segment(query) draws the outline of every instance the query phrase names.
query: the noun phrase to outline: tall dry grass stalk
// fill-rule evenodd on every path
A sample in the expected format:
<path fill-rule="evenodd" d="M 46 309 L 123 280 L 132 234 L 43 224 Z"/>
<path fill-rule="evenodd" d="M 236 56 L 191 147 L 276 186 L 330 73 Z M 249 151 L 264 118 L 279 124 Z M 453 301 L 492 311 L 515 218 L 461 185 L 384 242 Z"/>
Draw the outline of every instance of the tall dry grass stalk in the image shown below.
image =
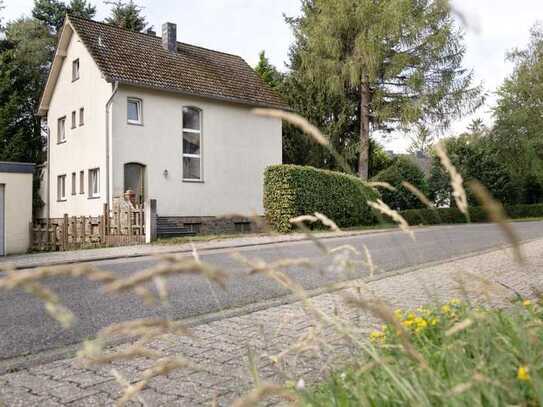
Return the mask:
<path fill-rule="evenodd" d="M 310 137 L 314 141 L 318 144 L 324 146 L 340 166 L 345 172 L 351 174 L 352 170 L 342 155 L 338 153 L 334 147 L 330 143 L 328 138 L 315 126 L 306 119 L 299 115 L 281 110 L 275 109 L 269 109 L 259 108 L 252 110 L 253 114 L 265 117 L 271 117 L 280 119 L 297 127 Z"/>
<path fill-rule="evenodd" d="M 378 199 L 376 202 L 370 201 L 367 202 L 369 206 L 380 212 L 380 213 L 389 217 L 396 223 L 397 223 L 401 230 L 406 233 L 414 240 L 416 240 L 414 233 L 410 228 L 407 222 L 397 211 L 392 209 L 386 204 L 382 200 Z"/>
<path fill-rule="evenodd" d="M 441 142 L 435 145 L 435 151 L 441 161 L 442 167 L 446 170 L 450 177 L 451 182 L 450 183 L 453 190 L 453 196 L 458 208 L 466 217 L 469 221 L 470 217 L 468 207 L 467 195 L 464 186 L 464 180 L 450 160 L 446 151 L 444 144 Z"/>
<path fill-rule="evenodd" d="M 402 181 L 402 186 L 404 187 L 414 195 L 426 206 L 431 209 L 435 208 L 434 204 L 430 201 L 422 191 L 412 184 L 406 181 Z"/>
<path fill-rule="evenodd" d="M 387 182 L 377 182 L 373 181 L 367 183 L 368 186 L 376 190 L 379 188 L 382 188 L 388 190 L 392 192 L 396 192 L 398 190 L 397 189 Z"/>
<path fill-rule="evenodd" d="M 523 261 L 523 257 L 520 246 L 520 240 L 518 237 L 510 220 L 508 219 L 502 204 L 494 199 L 486 187 L 484 187 L 479 181 L 470 181 L 468 185 L 470 189 L 474 194 L 487 214 L 490 221 L 498 225 L 512 245 L 515 259 L 521 264 Z"/>

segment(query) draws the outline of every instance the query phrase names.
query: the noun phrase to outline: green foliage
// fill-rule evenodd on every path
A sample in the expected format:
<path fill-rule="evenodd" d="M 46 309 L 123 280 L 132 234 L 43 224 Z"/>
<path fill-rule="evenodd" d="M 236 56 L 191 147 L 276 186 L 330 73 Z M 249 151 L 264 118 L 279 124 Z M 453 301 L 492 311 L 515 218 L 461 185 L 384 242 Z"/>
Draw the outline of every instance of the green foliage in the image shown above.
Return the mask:
<path fill-rule="evenodd" d="M 417 1 L 392 0 L 386 1 L 360 0 L 305 0 L 303 4 L 302 17 L 294 20 L 297 38 L 301 44 L 299 48 L 302 73 L 318 84 L 320 92 L 332 97 L 356 101 L 354 113 L 357 124 L 359 164 L 358 169 L 361 177 L 367 177 L 367 156 L 370 126 L 373 130 L 404 129 L 422 121 L 447 126 L 452 118 L 459 117 L 464 111 L 472 111 L 480 105 L 480 88 L 471 88 L 472 74 L 461 66 L 465 51 L 462 34 L 455 25 L 448 2 L 427 0 Z"/>
<path fill-rule="evenodd" d="M 501 158 L 496 146 L 488 136 L 480 136 L 479 132 L 446 139 L 444 143 L 449 157 L 465 181 L 478 180 L 490 191 L 494 198 L 505 204 L 513 204 L 519 201 L 520 188 L 519 183 L 515 181 L 507 165 Z M 434 155 L 432 159 L 432 168 L 429 182 L 430 188 L 430 197 L 439 205 L 454 204 L 449 176 L 442 167 L 439 158 Z M 468 201 L 472 206 L 478 202 L 468 190 Z"/>
<path fill-rule="evenodd" d="M 509 59 L 516 64 L 512 75 L 504 81 L 503 85 L 499 88 L 497 104 L 494 111 L 495 125 L 492 133 L 492 137 L 497 147 L 499 159 L 505 163 L 511 171 L 515 180 L 523 186 L 522 202 L 543 202 L 543 106 L 541 102 L 543 95 L 543 32 L 543 26 L 537 25 L 531 29 L 531 41 L 526 49 L 516 49 L 510 53 Z"/>
<path fill-rule="evenodd" d="M 51 33 L 58 33 L 64 22 L 65 15 L 69 14 L 80 17 L 91 19 L 96 15 L 96 7 L 84 0 L 71 0 L 69 4 L 59 0 L 34 0 L 34 6 L 32 12 L 33 17 L 46 25 Z"/>
<path fill-rule="evenodd" d="M 40 121 L 35 115 L 43 87 L 47 78 L 48 70 L 54 48 L 54 41 L 45 26 L 33 19 L 21 19 L 7 24 L 4 40 L 0 41 L 0 160 L 41 163 L 43 159 L 42 153 L 43 139 L 41 135 Z"/>
<path fill-rule="evenodd" d="M 436 208 L 434 209 L 417 209 L 405 210 L 400 213 L 410 225 L 427 225 L 450 224 L 458 224 L 467 222 L 465 215 L 456 208 Z M 543 217 L 543 204 L 534 204 L 532 205 L 508 205 L 504 206 L 505 212 L 510 219 L 520 219 L 539 218 Z M 487 222 L 489 221 L 487 214 L 483 208 L 479 207 L 469 207 L 470 221 L 474 223 Z"/>
<path fill-rule="evenodd" d="M 378 198 L 378 194 L 355 177 L 341 173 L 307 167 L 288 165 L 276 165 L 268 168 L 265 173 L 264 190 L 264 205 L 268 222 L 277 232 L 289 232 L 293 228 L 289 220 L 298 216 L 319 212 L 327 216 L 334 221 L 341 227 L 347 227 L 365 225 L 370 225 L 376 222 L 376 218 L 367 203 L 368 200 L 374 200 Z"/>
<path fill-rule="evenodd" d="M 428 184 L 423 171 L 409 157 L 399 157 L 394 160 L 392 165 L 378 174 L 373 180 L 377 182 L 386 182 L 396 189 L 394 192 L 386 189 L 381 189 L 382 200 L 394 210 L 401 210 L 417 208 L 421 208 L 425 206 L 414 194 L 401 185 L 404 180 L 413 185 L 426 195 L 428 194 Z"/>
<path fill-rule="evenodd" d="M 540 302 L 524 301 L 506 309 L 475 308 L 456 299 L 446 304 L 420 308 L 412 311 L 396 310 L 395 315 L 397 322 L 402 325 L 413 348 L 428 365 L 423 366 L 407 353 L 398 334 L 398 329 L 390 322 L 385 325 L 383 330 L 374 332 L 369 336 L 374 345 L 351 366 L 335 373 L 323 384 L 301 393 L 303 405 L 315 407 L 320 406 L 464 406 L 487 405 L 497 406 L 508 405 L 537 406 L 543 403 L 541 388 L 543 381 L 543 370 L 539 357 L 543 351 L 543 309 Z"/>
<path fill-rule="evenodd" d="M 111 13 L 110 17 L 106 18 L 105 22 L 118 27 L 136 32 L 141 32 L 145 30 L 147 26 L 147 22 L 145 16 L 142 14 L 143 8 L 135 3 L 134 0 L 116 0 L 114 1 L 106 1 L 105 3 L 111 6 Z"/>
<path fill-rule="evenodd" d="M 265 54 L 265 51 L 261 51 L 259 55 L 259 61 L 255 69 L 257 73 L 262 79 L 263 81 L 273 88 L 277 88 L 281 83 L 282 79 L 282 75 L 275 66 L 271 64 Z"/>

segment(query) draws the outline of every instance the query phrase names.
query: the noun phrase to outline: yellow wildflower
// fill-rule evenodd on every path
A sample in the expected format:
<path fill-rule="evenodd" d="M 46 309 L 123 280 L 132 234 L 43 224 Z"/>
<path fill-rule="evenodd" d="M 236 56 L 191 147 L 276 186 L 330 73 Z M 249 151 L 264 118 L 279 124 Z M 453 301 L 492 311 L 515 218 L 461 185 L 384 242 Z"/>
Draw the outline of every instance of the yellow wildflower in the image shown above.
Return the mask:
<path fill-rule="evenodd" d="M 441 312 L 445 314 L 449 314 L 451 311 L 451 309 L 449 305 L 443 305 L 441 308 Z"/>
<path fill-rule="evenodd" d="M 407 319 L 412 320 L 413 320 L 417 317 L 415 313 L 413 312 L 409 312 L 407 315 Z"/>
<path fill-rule="evenodd" d="M 437 318 L 433 318 L 430 323 L 431 323 L 432 326 L 436 326 L 438 324 L 439 320 Z"/>
<path fill-rule="evenodd" d="M 529 300 L 524 300 L 523 302 L 523 306 L 526 307 L 528 307 L 532 305 L 532 302 Z"/>
<path fill-rule="evenodd" d="M 403 319 L 403 311 L 400 309 L 396 309 L 394 312 L 396 319 L 401 320 Z"/>
<path fill-rule="evenodd" d="M 456 299 L 452 299 L 450 302 L 451 305 L 456 306 L 461 305 L 461 301 L 460 300 L 455 298 Z"/>
<path fill-rule="evenodd" d="M 384 340 L 384 338 L 385 334 L 383 332 L 379 331 L 373 331 L 370 335 L 370 339 L 372 342 L 376 342 Z"/>
<path fill-rule="evenodd" d="M 517 376 L 518 380 L 523 381 L 528 381 L 530 380 L 529 371 L 527 367 L 525 366 L 520 366 L 518 369 Z"/>

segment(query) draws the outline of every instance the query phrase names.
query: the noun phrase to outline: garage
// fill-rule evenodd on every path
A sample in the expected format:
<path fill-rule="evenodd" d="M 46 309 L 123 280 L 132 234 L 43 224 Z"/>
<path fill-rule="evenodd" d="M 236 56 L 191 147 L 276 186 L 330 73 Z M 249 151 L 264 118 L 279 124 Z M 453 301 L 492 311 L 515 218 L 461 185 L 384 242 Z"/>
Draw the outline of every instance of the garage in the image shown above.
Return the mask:
<path fill-rule="evenodd" d="M 9 162 L 0 162 L 0 256 L 4 256 L 14 254 L 26 253 L 29 249 L 30 245 L 30 233 L 29 229 L 32 221 L 33 182 L 34 164 Z"/>

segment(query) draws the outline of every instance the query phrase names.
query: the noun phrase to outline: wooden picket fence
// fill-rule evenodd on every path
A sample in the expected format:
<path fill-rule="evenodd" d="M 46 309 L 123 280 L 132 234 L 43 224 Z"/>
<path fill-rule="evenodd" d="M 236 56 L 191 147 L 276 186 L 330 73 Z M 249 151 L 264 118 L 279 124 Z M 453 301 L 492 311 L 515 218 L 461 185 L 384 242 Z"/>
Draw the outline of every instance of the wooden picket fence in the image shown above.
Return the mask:
<path fill-rule="evenodd" d="M 96 217 L 71 217 L 66 214 L 63 218 L 47 219 L 38 219 L 31 225 L 31 234 L 32 250 L 37 251 L 63 251 L 97 247 L 125 246 L 145 243 L 145 222 L 143 205 L 116 210 L 110 210 L 108 205 L 104 203 L 103 214 Z"/>

